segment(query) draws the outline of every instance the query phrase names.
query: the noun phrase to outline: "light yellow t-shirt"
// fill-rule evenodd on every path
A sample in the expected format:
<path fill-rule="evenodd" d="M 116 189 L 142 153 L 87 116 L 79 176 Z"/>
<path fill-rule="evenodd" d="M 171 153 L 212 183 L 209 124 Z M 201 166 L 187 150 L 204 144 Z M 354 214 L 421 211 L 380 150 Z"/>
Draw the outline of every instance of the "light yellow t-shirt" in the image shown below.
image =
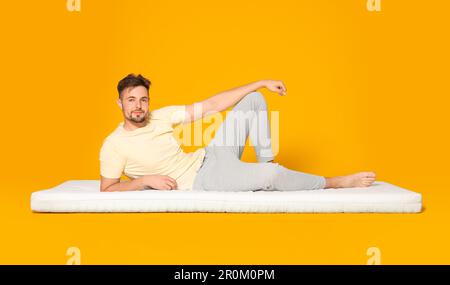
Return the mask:
<path fill-rule="evenodd" d="M 101 176 L 108 178 L 120 178 L 123 172 L 126 176 L 134 179 L 146 175 L 166 175 L 175 179 L 180 190 L 186 189 L 191 191 L 196 174 L 202 163 L 205 155 L 205 148 L 200 148 L 193 152 L 186 153 L 181 148 L 179 144 L 173 135 L 174 125 L 185 122 L 186 105 L 173 105 L 151 111 L 149 121 L 145 127 L 139 128 L 132 131 L 125 130 L 122 121 L 118 126 L 104 141 L 100 151 L 100 168 Z"/>

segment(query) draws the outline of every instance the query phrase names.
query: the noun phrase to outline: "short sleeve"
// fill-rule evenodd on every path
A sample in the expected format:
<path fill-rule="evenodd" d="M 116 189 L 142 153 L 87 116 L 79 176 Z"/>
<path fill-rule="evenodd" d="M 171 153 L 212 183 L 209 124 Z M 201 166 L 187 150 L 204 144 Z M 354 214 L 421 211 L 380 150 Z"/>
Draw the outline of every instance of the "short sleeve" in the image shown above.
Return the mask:
<path fill-rule="evenodd" d="M 186 105 L 171 105 L 173 106 L 169 106 L 165 107 L 152 111 L 151 115 L 152 119 L 154 119 L 166 121 L 172 124 L 173 125 L 177 124 L 184 123 L 186 119 Z"/>
<path fill-rule="evenodd" d="M 108 140 L 105 140 L 101 148 L 99 157 L 100 163 L 100 172 L 102 177 L 109 178 L 120 178 L 124 170 L 126 161 L 123 156 L 119 154 L 115 148 L 113 143 Z"/>

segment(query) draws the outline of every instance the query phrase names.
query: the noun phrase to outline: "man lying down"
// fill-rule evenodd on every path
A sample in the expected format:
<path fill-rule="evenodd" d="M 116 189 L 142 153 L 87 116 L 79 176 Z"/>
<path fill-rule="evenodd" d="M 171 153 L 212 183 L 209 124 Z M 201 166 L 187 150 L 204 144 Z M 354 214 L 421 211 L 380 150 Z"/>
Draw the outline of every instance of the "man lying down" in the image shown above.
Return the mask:
<path fill-rule="evenodd" d="M 274 162 L 266 100 L 258 89 L 265 88 L 280 95 L 286 95 L 286 88 L 282 81 L 270 80 L 262 80 L 222 92 L 199 102 L 188 105 L 173 105 L 150 111 L 149 106 L 150 100 L 149 95 L 150 81 L 141 75 L 129 74 L 119 82 L 117 87 L 119 95 L 117 102 L 122 111 L 124 120 L 104 141 L 100 151 L 101 191 L 126 191 L 150 189 L 167 190 L 251 191 L 256 190 L 278 190 L 282 191 L 307 190 L 330 188 L 365 187 L 372 185 L 376 177 L 374 172 L 360 172 L 345 176 L 327 177 L 295 171 Z M 175 125 L 189 123 L 234 106 L 228 113 L 208 145 L 189 153 L 184 152 L 173 135 Z M 256 153 L 258 163 L 248 163 L 240 160 L 248 137 L 251 141 Z M 122 174 L 126 175 L 130 180 L 120 181 Z"/>

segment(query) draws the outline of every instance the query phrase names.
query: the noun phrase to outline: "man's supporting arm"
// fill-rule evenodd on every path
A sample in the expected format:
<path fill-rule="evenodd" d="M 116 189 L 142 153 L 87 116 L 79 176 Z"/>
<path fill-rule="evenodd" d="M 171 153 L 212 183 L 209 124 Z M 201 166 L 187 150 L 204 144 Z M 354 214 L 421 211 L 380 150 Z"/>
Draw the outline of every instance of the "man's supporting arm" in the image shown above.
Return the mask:
<path fill-rule="evenodd" d="M 101 176 L 101 180 L 100 191 L 103 192 L 125 191 L 130 191 L 141 190 L 145 187 L 142 182 L 142 179 L 139 178 L 121 182 L 119 178 L 115 179 L 107 178 Z"/>
<path fill-rule="evenodd" d="M 141 177 L 121 182 L 119 178 L 108 178 L 101 176 L 100 192 L 104 192 L 125 191 L 134 191 L 147 189 L 168 190 L 174 190 L 178 188 L 176 180 L 168 176 L 162 175 L 146 175 Z"/>

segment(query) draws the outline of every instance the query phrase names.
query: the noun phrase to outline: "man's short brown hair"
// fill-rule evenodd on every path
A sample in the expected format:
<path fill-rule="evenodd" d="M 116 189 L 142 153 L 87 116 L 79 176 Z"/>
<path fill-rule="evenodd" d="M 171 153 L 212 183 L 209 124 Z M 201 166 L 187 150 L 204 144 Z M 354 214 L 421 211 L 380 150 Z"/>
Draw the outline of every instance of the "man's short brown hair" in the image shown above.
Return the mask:
<path fill-rule="evenodd" d="M 136 75 L 132 73 L 126 76 L 126 77 L 119 81 L 117 88 L 119 94 L 119 98 L 122 99 L 122 92 L 126 89 L 130 88 L 132 89 L 138 86 L 144 86 L 147 90 L 148 91 L 150 87 L 151 83 L 150 80 L 149 80 L 140 74 Z"/>

